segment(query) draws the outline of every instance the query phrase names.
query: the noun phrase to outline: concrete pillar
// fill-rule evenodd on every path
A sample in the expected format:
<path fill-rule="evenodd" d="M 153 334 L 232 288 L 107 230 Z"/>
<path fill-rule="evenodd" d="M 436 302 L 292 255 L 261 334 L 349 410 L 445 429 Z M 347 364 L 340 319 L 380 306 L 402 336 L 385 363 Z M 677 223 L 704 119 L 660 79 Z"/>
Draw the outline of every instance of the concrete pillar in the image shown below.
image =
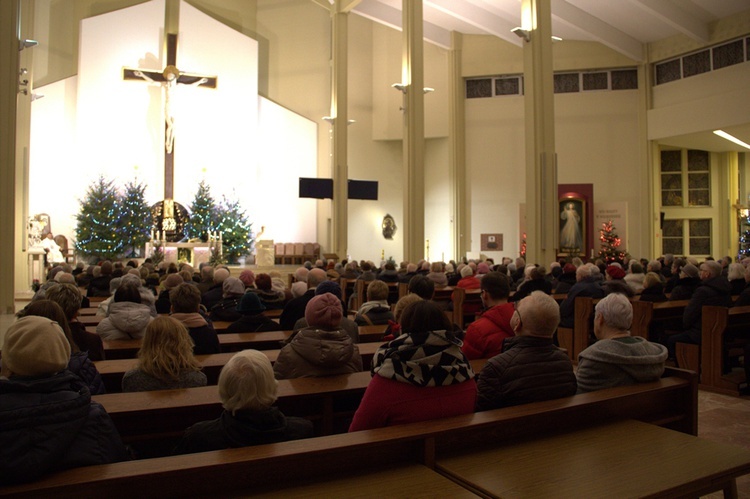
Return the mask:
<path fill-rule="evenodd" d="M 415 262 L 425 257 L 424 223 L 425 219 L 424 210 L 425 197 L 424 192 L 424 89 L 422 0 L 402 0 L 403 24 L 402 81 L 404 96 L 403 158 L 404 220 L 403 228 L 404 240 L 404 260 Z"/>
<path fill-rule="evenodd" d="M 452 227 L 451 234 L 453 258 L 457 261 L 465 255 L 468 249 L 468 239 L 470 231 L 470 213 L 468 208 L 466 182 L 465 133 L 465 86 L 462 74 L 462 57 L 463 35 L 457 32 L 451 32 L 451 48 L 448 55 L 449 75 L 449 135 L 450 169 L 449 173 Z"/>
<path fill-rule="evenodd" d="M 332 148 L 333 190 L 333 209 L 332 218 L 333 252 L 337 254 L 340 259 L 346 258 L 348 247 L 348 139 L 347 133 L 348 121 L 348 81 L 347 77 L 348 65 L 348 12 L 352 4 L 343 0 L 336 0 L 332 6 L 332 79 L 331 111 L 330 115 L 333 119 L 333 144 Z"/>
<path fill-rule="evenodd" d="M 529 41 L 524 43 L 525 138 L 526 150 L 526 195 L 527 261 L 531 263 L 548 264 L 556 259 L 559 245 L 559 221 L 557 190 L 557 175 L 554 127 L 554 97 L 551 30 L 551 0 L 522 0 L 522 27 L 529 31 Z"/>
<path fill-rule="evenodd" d="M 16 124 L 19 71 L 19 0 L 7 0 L 0 2 L 0 167 L 0 176 L 4 179 L 0 183 L 0 252 L 4 273 L 3 279 L 0 279 L 0 314 L 14 314 L 14 292 L 16 267 L 26 262 L 20 262 L 22 242 L 18 235 L 20 227 L 17 226 L 16 179 Z"/>

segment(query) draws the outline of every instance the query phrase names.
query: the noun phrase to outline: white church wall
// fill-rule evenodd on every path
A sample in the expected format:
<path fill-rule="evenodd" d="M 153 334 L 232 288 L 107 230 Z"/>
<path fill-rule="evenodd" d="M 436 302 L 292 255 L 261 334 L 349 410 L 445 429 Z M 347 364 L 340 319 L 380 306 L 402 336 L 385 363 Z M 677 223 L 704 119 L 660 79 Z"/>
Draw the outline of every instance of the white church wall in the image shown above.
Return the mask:
<path fill-rule="evenodd" d="M 54 232 L 74 238 L 76 213 L 87 186 L 100 175 L 121 185 L 135 178 L 147 184 L 146 200 L 153 203 L 163 198 L 163 112 L 160 87 L 149 88 L 144 81 L 121 82 L 122 66 L 161 69 L 163 64 L 156 56 L 161 46 L 164 3 L 158 1 L 84 20 L 81 29 L 81 75 L 36 89 L 46 97 L 33 103 L 29 199 L 30 213 L 45 212 L 52 216 Z M 263 224 L 270 230 L 264 236 L 292 240 L 316 241 L 316 201 L 298 199 L 296 177 L 317 175 L 317 124 L 257 95 L 257 43 L 186 5 L 182 5 L 177 65 L 188 70 L 219 74 L 218 91 L 202 88 L 189 88 L 187 112 L 179 116 L 175 155 L 175 199 L 189 207 L 201 178 L 206 179 L 217 202 L 224 196 L 239 200 L 257 232 Z M 122 34 L 119 25 L 148 25 L 137 34 Z M 103 38 L 115 45 L 111 52 L 104 47 Z M 274 185 L 273 189 L 261 189 L 260 185 Z"/>
<path fill-rule="evenodd" d="M 268 81 L 266 97 L 318 124 L 317 147 L 317 172 L 314 176 L 330 178 L 331 174 L 331 147 L 329 127 L 321 118 L 330 114 L 331 82 L 330 53 L 330 16 L 326 10 L 313 2 L 302 0 L 283 2 L 276 0 L 257 0 L 257 32 L 260 39 L 264 40 L 266 63 L 264 78 Z M 330 200 L 317 201 L 317 235 L 314 239 L 322 245 L 324 253 L 330 251 L 331 237 L 330 229 L 331 205 Z"/>
<path fill-rule="evenodd" d="M 159 55 L 163 40 L 164 1 L 158 0 L 133 7 L 83 20 L 81 24 L 80 35 L 76 129 L 76 168 L 84 186 L 101 175 L 122 185 L 136 176 L 147 184 L 146 197 L 151 203 L 163 198 L 163 161 L 164 139 L 160 88 L 147 86 L 145 82 L 123 81 L 122 70 L 123 66 L 153 69 L 161 69 L 164 64 Z"/>
<path fill-rule="evenodd" d="M 253 230 L 257 233 L 265 226 L 264 239 L 272 239 L 279 242 L 312 242 L 316 240 L 317 201 L 312 199 L 302 199 L 297 196 L 299 177 L 315 177 L 317 168 L 316 162 L 318 125 L 314 122 L 296 114 L 265 98 L 259 97 L 258 151 L 257 178 L 243 194 L 243 204 L 247 200 L 249 218 L 254 222 Z"/>
<path fill-rule="evenodd" d="M 628 240 L 623 242 L 623 247 L 636 256 L 651 257 L 646 238 L 639 236 L 647 231 L 638 223 L 643 217 L 642 210 L 647 209 L 649 195 L 646 182 L 647 168 L 639 163 L 638 90 L 622 90 L 618 91 L 586 92 L 571 94 L 556 94 L 555 99 L 555 138 L 558 157 L 558 180 L 559 184 L 584 183 L 594 184 L 594 202 L 627 202 L 628 210 L 627 219 L 629 226 L 621 231 L 628 234 Z M 594 238 L 598 237 L 598 227 L 593 226 Z"/>
<path fill-rule="evenodd" d="M 639 163 L 637 112 L 637 91 L 615 91 L 555 95 L 555 138 L 558 157 L 558 182 L 562 184 L 573 183 L 594 183 L 594 203 L 598 200 L 610 202 L 629 201 L 628 221 L 639 220 L 641 201 L 649 193 L 642 188 L 642 167 Z M 489 256 L 517 256 L 521 243 L 518 227 L 519 205 L 525 201 L 525 183 L 524 120 L 523 99 L 519 97 L 499 97 L 501 98 L 469 99 L 466 104 L 467 148 L 467 166 L 471 196 L 471 251 L 479 251 L 480 234 L 485 233 L 503 233 L 504 250 L 500 252 L 485 253 Z M 645 254 L 646 248 L 641 247 L 641 240 L 636 236 L 627 241 L 628 249 L 638 254 Z M 626 227 L 628 234 L 639 234 L 639 227 Z"/>
<path fill-rule="evenodd" d="M 376 91 L 377 69 L 374 59 L 399 48 L 395 47 L 379 47 L 377 40 L 378 25 L 359 16 L 351 15 L 349 19 L 349 72 L 349 118 L 357 121 L 348 127 L 349 149 L 349 178 L 378 181 L 378 201 L 352 200 L 348 201 L 348 253 L 354 258 L 379 262 L 382 256 L 400 261 L 403 253 L 403 201 L 402 176 L 401 169 L 402 141 L 391 141 L 373 140 L 375 105 L 384 105 L 372 97 Z M 382 222 L 385 214 L 390 214 L 396 222 L 397 229 L 391 239 L 385 239 L 382 234 Z"/>
<path fill-rule="evenodd" d="M 403 134 L 403 115 L 400 109 L 403 104 L 403 94 L 390 86 L 402 82 L 402 53 L 403 35 L 401 31 L 368 21 L 373 24 L 373 103 L 373 139 L 378 140 L 394 140 L 401 139 Z M 447 137 L 448 131 L 448 78 L 447 63 L 448 51 L 429 43 L 423 43 L 424 65 L 424 87 L 434 88 L 435 92 L 424 94 L 425 122 L 425 138 Z"/>
<path fill-rule="evenodd" d="M 177 140 L 175 150 L 175 199 L 188 204 L 193 200 L 200 179 L 205 177 L 217 201 L 223 196 L 239 200 L 244 207 L 250 207 L 253 197 L 249 191 L 257 185 L 258 129 L 258 111 L 257 88 L 258 45 L 256 41 L 207 16 L 185 2 L 181 1 L 177 61 L 177 67 L 184 71 L 218 76 L 217 89 L 178 87 L 177 99 L 184 99 L 175 103 Z M 128 82 L 136 87 L 138 82 Z"/>
<path fill-rule="evenodd" d="M 75 132 L 77 77 L 71 77 L 54 83 L 37 88 L 35 92 L 45 97 L 32 102 L 30 126 L 29 209 L 30 216 L 42 213 L 49 213 L 52 233 L 65 235 L 69 239 L 73 238 L 76 222 L 74 216 L 79 206 L 78 199 L 84 196 L 87 183 L 77 169 L 75 147 Z"/>
<path fill-rule="evenodd" d="M 653 109 L 648 111 L 649 139 L 655 140 L 672 136 L 717 129 L 728 126 L 745 124 L 750 113 L 750 63 L 745 63 L 732 66 L 653 87 Z"/>
<path fill-rule="evenodd" d="M 523 99 L 519 97 L 468 99 L 466 103 L 466 160 L 468 193 L 471 209 L 471 223 L 467 251 L 476 253 L 480 251 L 481 233 L 503 234 L 503 251 L 483 253 L 498 260 L 503 256 L 514 257 L 518 255 L 520 244 L 518 224 L 520 205 L 525 202 L 525 168 L 523 106 Z"/>

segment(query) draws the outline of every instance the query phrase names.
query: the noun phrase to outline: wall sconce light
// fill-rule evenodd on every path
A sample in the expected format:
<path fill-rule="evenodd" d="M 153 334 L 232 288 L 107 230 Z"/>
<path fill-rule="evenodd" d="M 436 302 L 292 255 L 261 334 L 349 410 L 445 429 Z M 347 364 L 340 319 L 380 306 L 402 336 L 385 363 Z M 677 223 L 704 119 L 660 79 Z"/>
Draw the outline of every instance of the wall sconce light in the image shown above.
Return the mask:
<path fill-rule="evenodd" d="M 407 85 L 406 85 L 402 83 L 395 83 L 391 85 L 391 87 L 396 89 L 399 91 L 400 91 L 405 94 L 407 90 Z"/>
<path fill-rule="evenodd" d="M 530 42 L 530 34 L 529 30 L 524 29 L 521 27 L 516 27 L 512 29 L 511 28 L 511 32 L 515 34 L 517 36 L 523 39 L 527 42 Z"/>
<path fill-rule="evenodd" d="M 31 48 L 38 45 L 38 41 L 29 39 L 24 39 L 19 41 L 19 51 L 21 51 L 26 48 Z"/>
<path fill-rule="evenodd" d="M 431 87 L 425 87 L 424 86 L 423 91 L 425 94 L 430 93 L 435 91 L 435 89 Z"/>

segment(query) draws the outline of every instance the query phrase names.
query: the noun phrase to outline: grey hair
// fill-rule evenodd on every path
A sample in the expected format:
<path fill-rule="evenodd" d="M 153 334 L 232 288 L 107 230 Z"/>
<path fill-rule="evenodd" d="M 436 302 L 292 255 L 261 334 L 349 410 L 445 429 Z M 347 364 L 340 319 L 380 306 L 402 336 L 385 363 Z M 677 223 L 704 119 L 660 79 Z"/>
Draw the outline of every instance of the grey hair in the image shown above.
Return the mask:
<path fill-rule="evenodd" d="M 613 328 L 620 330 L 629 330 L 632 324 L 633 316 L 633 310 L 632 305 L 625 295 L 618 293 L 612 293 L 599 301 L 595 307 L 595 318 L 602 316 L 605 324 Z"/>
<path fill-rule="evenodd" d="M 722 267 L 718 262 L 709 260 L 702 263 L 699 269 L 704 270 L 710 273 L 711 278 L 717 277 L 717 276 L 721 275 L 722 271 Z"/>
<path fill-rule="evenodd" d="M 736 279 L 740 279 L 744 278 L 744 266 L 740 263 L 731 263 L 728 267 L 728 279 L 731 280 Z"/>
<path fill-rule="evenodd" d="M 220 372 L 218 383 L 219 395 L 224 409 L 233 414 L 244 409 L 259 411 L 267 408 L 273 405 L 277 398 L 277 382 L 274 377 L 273 369 L 269 359 L 265 354 L 256 350 L 243 350 L 232 357 Z"/>
<path fill-rule="evenodd" d="M 559 306 L 553 298 L 542 291 L 534 291 L 528 296 L 520 301 L 517 306 L 519 315 L 523 325 L 523 329 L 526 333 L 533 334 L 537 336 L 545 336 L 552 337 L 558 326 L 560 321 L 560 311 Z"/>

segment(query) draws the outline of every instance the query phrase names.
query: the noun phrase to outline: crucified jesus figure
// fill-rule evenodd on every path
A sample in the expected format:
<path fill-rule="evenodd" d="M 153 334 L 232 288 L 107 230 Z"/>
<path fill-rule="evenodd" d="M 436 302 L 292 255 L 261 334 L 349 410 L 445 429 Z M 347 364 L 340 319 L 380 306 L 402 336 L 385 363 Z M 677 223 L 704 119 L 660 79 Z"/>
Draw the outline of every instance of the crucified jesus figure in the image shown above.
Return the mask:
<path fill-rule="evenodd" d="M 173 149 L 175 132 L 175 118 L 171 111 L 170 96 L 175 91 L 181 72 L 173 65 L 168 65 L 162 73 L 164 80 L 159 83 L 142 71 L 138 70 L 133 71 L 134 75 L 147 81 L 152 84 L 162 86 L 164 97 L 164 108 L 166 128 L 165 135 L 165 148 L 167 153 L 171 154 Z M 208 78 L 204 77 L 190 83 L 181 83 L 190 86 L 199 86 L 208 81 Z"/>

